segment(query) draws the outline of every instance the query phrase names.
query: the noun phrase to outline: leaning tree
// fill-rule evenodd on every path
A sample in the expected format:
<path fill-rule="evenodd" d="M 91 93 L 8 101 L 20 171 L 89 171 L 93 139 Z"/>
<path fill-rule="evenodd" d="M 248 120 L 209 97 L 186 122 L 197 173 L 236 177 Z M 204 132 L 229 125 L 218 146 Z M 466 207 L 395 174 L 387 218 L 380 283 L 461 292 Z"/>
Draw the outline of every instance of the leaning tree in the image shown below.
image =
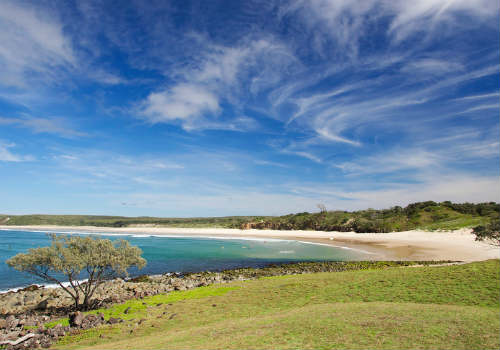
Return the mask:
<path fill-rule="evenodd" d="M 140 269 L 146 265 L 146 260 L 141 257 L 142 252 L 140 248 L 131 245 L 125 240 L 112 241 L 108 239 L 95 239 L 90 237 L 70 236 L 51 234 L 51 246 L 29 249 L 28 253 L 20 253 L 6 261 L 8 265 L 20 271 L 26 272 L 39 277 L 48 282 L 57 284 L 72 297 L 76 309 L 88 309 L 91 305 L 91 299 L 98 286 L 105 281 L 120 275 L 125 276 L 129 275 L 127 269 L 134 266 Z M 64 283 L 59 276 L 64 276 L 68 283 Z M 81 279 L 87 277 L 86 281 L 82 282 Z"/>

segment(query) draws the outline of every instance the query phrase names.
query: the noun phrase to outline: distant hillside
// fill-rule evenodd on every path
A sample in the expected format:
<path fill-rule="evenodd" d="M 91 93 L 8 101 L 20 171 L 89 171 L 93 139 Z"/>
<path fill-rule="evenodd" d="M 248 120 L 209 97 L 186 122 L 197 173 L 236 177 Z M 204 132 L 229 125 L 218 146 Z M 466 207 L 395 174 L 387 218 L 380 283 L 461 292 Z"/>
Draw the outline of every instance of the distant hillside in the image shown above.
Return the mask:
<path fill-rule="evenodd" d="M 34 215 L 0 215 L 0 225 L 49 225 L 72 226 L 89 226 L 112 227 L 124 227 L 141 225 L 173 227 L 217 227 L 221 228 L 240 227 L 243 223 L 259 219 L 266 219 L 266 217 L 247 216 L 243 217 L 238 216 L 222 217 L 192 218 L 169 218 L 147 217 L 98 216 L 82 215 L 51 215 L 38 214 Z"/>
<path fill-rule="evenodd" d="M 469 203 L 456 204 L 448 201 L 438 203 L 431 201 L 410 204 L 404 208 L 397 206 L 388 209 L 380 210 L 370 209 L 352 212 L 344 211 L 324 211 L 320 213 L 311 213 L 307 212 L 263 219 L 255 221 L 249 221 L 241 226 L 241 228 L 250 229 L 302 230 L 340 231 L 345 232 L 386 232 L 403 231 L 415 229 L 436 230 L 450 230 L 483 225 L 499 218 L 500 214 L 500 204 L 494 202 L 477 204 Z"/>
<path fill-rule="evenodd" d="M 414 229 L 439 230 L 450 230 L 483 225 L 500 218 L 500 204 L 494 202 L 477 204 L 469 203 L 456 204 L 448 201 L 439 203 L 429 201 L 410 204 L 404 208 L 398 206 L 381 210 L 370 209 L 350 212 L 346 211 L 323 211 L 319 213 L 311 213 L 307 212 L 276 217 L 270 216 L 242 216 L 187 218 L 129 217 L 113 216 L 63 215 L 0 215 L 0 225 L 48 225 L 81 226 L 121 227 L 146 225 L 151 226 L 176 227 L 200 227 L 290 230 L 319 230 L 326 231 L 383 232 L 402 231 Z"/>

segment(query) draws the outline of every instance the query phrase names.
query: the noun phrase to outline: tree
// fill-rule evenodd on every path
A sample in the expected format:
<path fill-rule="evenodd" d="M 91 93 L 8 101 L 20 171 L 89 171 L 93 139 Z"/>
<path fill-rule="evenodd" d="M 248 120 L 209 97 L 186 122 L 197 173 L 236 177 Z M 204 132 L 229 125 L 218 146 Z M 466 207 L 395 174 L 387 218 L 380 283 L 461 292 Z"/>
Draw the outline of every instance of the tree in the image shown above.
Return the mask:
<path fill-rule="evenodd" d="M 105 281 L 118 275 L 128 276 L 128 268 L 135 266 L 140 269 L 146 265 L 146 260 L 141 257 L 142 252 L 140 248 L 131 245 L 125 240 L 118 240 L 114 242 L 108 239 L 94 239 L 90 237 L 70 236 L 51 234 L 51 246 L 29 249 L 28 253 L 20 253 L 6 261 L 8 265 L 20 271 L 27 272 L 41 278 L 47 282 L 56 283 L 73 298 L 76 310 L 87 309 L 91 306 L 91 299 L 98 286 Z M 62 273 L 67 279 L 70 285 L 64 285 L 60 277 Z M 87 281 L 81 282 L 79 281 L 87 275 Z M 83 298 L 82 304 L 79 301 Z"/>
<path fill-rule="evenodd" d="M 489 223 L 489 224 L 477 226 L 478 227 L 473 228 L 473 232 L 476 236 L 476 241 L 482 241 L 486 239 L 493 241 L 496 245 L 500 245 L 500 219 L 496 219 Z"/>
<path fill-rule="evenodd" d="M 320 209 L 320 213 L 326 213 L 327 211 L 326 206 L 324 204 L 320 203 L 316 205 L 318 209 L 319 208 Z"/>

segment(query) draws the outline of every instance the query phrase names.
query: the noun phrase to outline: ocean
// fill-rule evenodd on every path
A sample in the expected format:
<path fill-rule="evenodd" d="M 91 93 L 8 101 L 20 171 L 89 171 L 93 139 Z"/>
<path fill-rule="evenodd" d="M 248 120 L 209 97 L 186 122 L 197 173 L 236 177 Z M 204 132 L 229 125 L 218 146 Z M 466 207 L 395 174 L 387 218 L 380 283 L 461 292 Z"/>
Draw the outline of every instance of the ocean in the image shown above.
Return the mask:
<path fill-rule="evenodd" d="M 270 264 L 303 261 L 315 261 L 334 260 L 338 261 L 355 260 L 360 260 L 364 253 L 350 249 L 290 240 L 266 239 L 221 238 L 213 238 L 190 236 L 190 237 L 129 234 L 89 233 L 75 231 L 64 233 L 76 235 L 90 234 L 94 236 L 113 240 L 120 239 L 128 240 L 132 245 L 140 247 L 143 252 L 142 256 L 147 260 L 147 266 L 141 270 L 129 269 L 130 277 L 145 274 L 159 274 L 171 272 L 185 273 L 189 272 L 212 271 L 243 267 L 262 267 Z M 5 261 L 20 252 L 27 252 L 29 248 L 41 247 L 50 245 L 50 240 L 46 231 L 0 230 L 0 291 L 5 291 L 33 284 L 47 284 L 39 279 L 26 273 L 20 272 L 8 266 Z"/>

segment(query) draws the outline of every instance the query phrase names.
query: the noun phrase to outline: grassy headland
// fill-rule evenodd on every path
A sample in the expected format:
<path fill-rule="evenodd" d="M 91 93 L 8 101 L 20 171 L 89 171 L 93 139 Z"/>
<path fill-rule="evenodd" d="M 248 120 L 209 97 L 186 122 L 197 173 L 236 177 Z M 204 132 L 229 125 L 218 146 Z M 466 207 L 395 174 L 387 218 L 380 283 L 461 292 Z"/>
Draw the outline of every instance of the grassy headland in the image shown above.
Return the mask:
<path fill-rule="evenodd" d="M 219 348 L 283 348 L 348 348 L 401 349 L 406 348 L 475 349 L 497 349 L 500 345 L 500 322 L 498 318 L 500 285 L 500 263 L 497 259 L 481 262 L 455 266 L 389 268 L 385 269 L 320 273 L 261 278 L 257 280 L 233 282 L 220 286 L 215 285 L 169 295 L 149 297 L 105 310 L 106 317 L 119 316 L 127 320 L 123 323 L 87 330 L 79 334 L 65 337 L 54 347 L 67 349 L 88 348 L 110 349 L 139 348 L 143 349 L 166 348 L 214 349 Z M 129 306 L 128 314 L 123 314 Z"/>
<path fill-rule="evenodd" d="M 398 206 L 380 210 L 370 209 L 350 212 L 346 211 L 325 211 L 318 213 L 310 213 L 306 212 L 275 217 L 269 216 L 239 216 L 217 217 L 183 218 L 131 217 L 109 216 L 68 215 L 0 215 L 0 225 L 45 225 L 78 226 L 123 227 L 146 225 L 166 227 L 249 228 L 283 230 L 305 230 L 371 232 L 388 232 L 403 231 L 415 229 L 432 230 L 452 230 L 488 224 L 500 216 L 500 204 L 492 202 L 475 204 L 471 203 L 456 204 L 448 201 L 439 203 L 429 201 L 410 204 L 404 208 Z"/>

